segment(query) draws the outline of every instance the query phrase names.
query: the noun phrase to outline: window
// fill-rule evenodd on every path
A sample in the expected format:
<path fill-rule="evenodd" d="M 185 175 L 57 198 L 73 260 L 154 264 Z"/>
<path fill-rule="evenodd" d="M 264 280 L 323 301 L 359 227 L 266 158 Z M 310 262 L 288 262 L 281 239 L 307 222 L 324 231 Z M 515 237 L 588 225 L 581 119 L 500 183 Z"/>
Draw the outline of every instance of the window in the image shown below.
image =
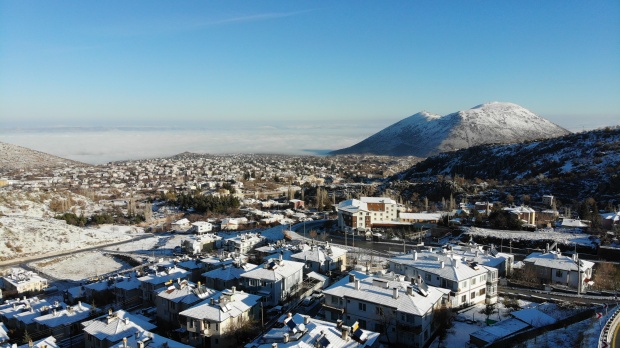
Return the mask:
<path fill-rule="evenodd" d="M 472 300 L 476 297 L 476 293 L 475 292 L 471 292 L 470 296 L 470 300 L 471 298 Z"/>
<path fill-rule="evenodd" d="M 431 279 L 431 274 L 427 273 L 425 275 L 425 280 L 430 281 Z"/>
<path fill-rule="evenodd" d="M 383 307 L 378 306 L 374 307 L 376 308 L 376 314 L 380 316 L 384 315 L 383 314 Z"/>
<path fill-rule="evenodd" d="M 337 300 L 339 300 L 338 297 L 332 295 L 331 298 L 331 303 L 334 304 L 338 304 L 339 301 Z"/>
<path fill-rule="evenodd" d="M 556 277 L 561 277 L 563 276 L 563 272 L 560 270 L 556 270 Z"/>
<path fill-rule="evenodd" d="M 359 328 L 364 329 L 366 329 L 366 321 L 361 319 L 358 320 Z"/>
<path fill-rule="evenodd" d="M 476 284 L 476 278 L 472 278 L 471 281 L 472 286 Z"/>
<path fill-rule="evenodd" d="M 482 288 L 484 289 L 480 289 L 479 294 L 481 296 L 485 294 L 486 293 L 486 289 Z"/>
<path fill-rule="evenodd" d="M 358 303 L 358 309 L 361 311 L 366 311 L 366 304 L 364 303 L 360 303 L 362 302 Z"/>
<path fill-rule="evenodd" d="M 466 295 L 462 295 L 461 302 L 464 303 L 466 302 Z"/>

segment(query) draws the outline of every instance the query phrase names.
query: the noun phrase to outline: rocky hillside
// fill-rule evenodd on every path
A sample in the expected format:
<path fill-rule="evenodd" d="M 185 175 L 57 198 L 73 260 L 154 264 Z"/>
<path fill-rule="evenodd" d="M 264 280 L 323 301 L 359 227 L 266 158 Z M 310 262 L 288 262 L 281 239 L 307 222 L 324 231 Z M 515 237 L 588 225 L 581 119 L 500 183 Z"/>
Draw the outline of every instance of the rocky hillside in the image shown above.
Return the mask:
<path fill-rule="evenodd" d="M 428 157 L 439 153 L 461 149 L 484 144 L 507 144 L 561 136 L 571 133 L 565 129 L 541 117 L 518 105 L 510 103 L 494 102 L 480 105 L 471 109 L 441 116 L 425 112 L 418 113 L 396 123 L 375 134 L 359 143 L 344 149 L 334 151 L 330 154 L 370 154 L 400 156 L 407 156 Z"/>
<path fill-rule="evenodd" d="M 461 176 L 467 179 L 497 180 L 531 186 L 528 190 L 532 192 L 547 192 L 564 198 L 565 201 L 590 197 L 597 197 L 599 201 L 611 201 L 620 203 L 620 126 L 586 132 L 572 134 L 552 139 L 505 145 L 483 145 L 430 157 L 391 179 L 395 181 L 426 182 L 434 181 L 439 176 Z"/>
<path fill-rule="evenodd" d="M 35 168 L 52 168 L 70 165 L 85 165 L 85 164 L 75 161 L 62 158 L 52 155 L 34 150 L 11 144 L 0 142 L 0 173 L 14 171 L 12 170 Z"/>

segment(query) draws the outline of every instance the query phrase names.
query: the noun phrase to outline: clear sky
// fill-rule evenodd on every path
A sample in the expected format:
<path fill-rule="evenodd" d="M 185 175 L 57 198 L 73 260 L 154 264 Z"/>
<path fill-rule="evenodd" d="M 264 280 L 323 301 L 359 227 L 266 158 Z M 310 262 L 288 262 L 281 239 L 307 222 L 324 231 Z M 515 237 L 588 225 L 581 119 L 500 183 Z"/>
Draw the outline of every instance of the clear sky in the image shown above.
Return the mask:
<path fill-rule="evenodd" d="M 0 128 L 47 126 L 142 126 L 240 124 L 246 122 L 267 125 L 286 123 L 309 124 L 315 122 L 361 123 L 376 119 L 394 122 L 423 110 L 443 115 L 490 101 L 514 102 L 570 130 L 620 124 L 620 0 L 480 1 L 228 1 L 58 1 L 0 0 Z"/>

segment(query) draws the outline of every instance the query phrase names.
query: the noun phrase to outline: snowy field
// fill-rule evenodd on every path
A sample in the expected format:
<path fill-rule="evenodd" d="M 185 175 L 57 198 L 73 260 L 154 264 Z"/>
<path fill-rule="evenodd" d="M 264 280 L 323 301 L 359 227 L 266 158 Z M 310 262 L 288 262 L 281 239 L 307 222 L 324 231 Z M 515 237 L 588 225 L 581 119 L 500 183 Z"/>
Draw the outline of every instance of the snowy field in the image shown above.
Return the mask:
<path fill-rule="evenodd" d="M 473 227 L 469 227 L 465 229 L 464 234 L 483 237 L 492 237 L 501 239 L 517 241 L 534 240 L 549 240 L 559 243 L 557 244 L 572 245 L 577 244 L 592 247 L 596 247 L 595 240 L 590 239 L 590 235 L 582 233 L 570 232 L 557 232 L 552 229 L 540 230 L 536 232 L 518 231 L 496 230 Z"/>
<path fill-rule="evenodd" d="M 549 348 L 596 347 L 600 332 L 600 325 L 604 325 L 605 319 L 590 318 L 576 323 L 561 329 L 547 332 L 524 342 L 514 344 L 510 347 L 529 348 Z M 479 313 L 485 306 L 480 304 L 459 313 L 454 319 L 452 328 L 450 328 L 446 337 L 441 343 L 437 337 L 429 348 L 450 347 L 465 347 L 470 348 L 477 347 L 469 342 L 471 334 L 485 327 L 486 315 Z M 559 308 L 556 304 L 545 303 L 541 304 L 518 300 L 521 309 L 536 308 L 557 319 L 564 318 L 573 314 L 575 310 Z M 499 321 L 511 318 L 511 309 L 503 306 L 501 297 L 497 307 L 498 311 L 492 314 L 488 319 Z"/>
<path fill-rule="evenodd" d="M 54 278 L 78 281 L 92 277 L 124 269 L 132 268 L 127 264 L 117 261 L 113 257 L 104 255 L 104 253 L 97 251 L 88 251 L 55 258 L 46 259 L 46 260 L 29 264 L 29 266 L 44 274 L 46 276 L 50 276 Z"/>
<path fill-rule="evenodd" d="M 41 193 L 26 193 L 2 191 L 0 202 L 0 262 L 26 258 L 57 254 L 63 252 L 128 240 L 143 233 L 143 229 L 131 226 L 103 225 L 93 228 L 85 228 L 69 225 L 62 220 L 53 219 L 54 214 L 49 208 L 49 202 L 54 196 Z M 85 197 L 73 194 L 72 199 L 85 210 L 97 208 Z"/>

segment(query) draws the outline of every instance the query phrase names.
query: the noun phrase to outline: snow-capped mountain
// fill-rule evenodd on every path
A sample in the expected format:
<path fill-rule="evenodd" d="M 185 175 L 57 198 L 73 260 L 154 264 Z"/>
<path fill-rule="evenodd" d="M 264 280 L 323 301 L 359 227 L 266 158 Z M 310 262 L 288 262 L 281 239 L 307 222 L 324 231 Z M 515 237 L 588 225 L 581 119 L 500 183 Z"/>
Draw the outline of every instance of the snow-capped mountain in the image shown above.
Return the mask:
<path fill-rule="evenodd" d="M 371 154 L 401 156 L 408 155 L 420 157 L 426 157 L 440 153 L 483 144 L 504 143 L 516 143 L 539 139 L 552 138 L 569 134 L 569 131 L 543 118 L 516 104 L 501 102 L 492 102 L 476 106 L 471 109 L 457 112 L 442 116 L 424 112 L 417 113 L 390 126 L 351 147 L 334 151 L 330 154 Z"/>

